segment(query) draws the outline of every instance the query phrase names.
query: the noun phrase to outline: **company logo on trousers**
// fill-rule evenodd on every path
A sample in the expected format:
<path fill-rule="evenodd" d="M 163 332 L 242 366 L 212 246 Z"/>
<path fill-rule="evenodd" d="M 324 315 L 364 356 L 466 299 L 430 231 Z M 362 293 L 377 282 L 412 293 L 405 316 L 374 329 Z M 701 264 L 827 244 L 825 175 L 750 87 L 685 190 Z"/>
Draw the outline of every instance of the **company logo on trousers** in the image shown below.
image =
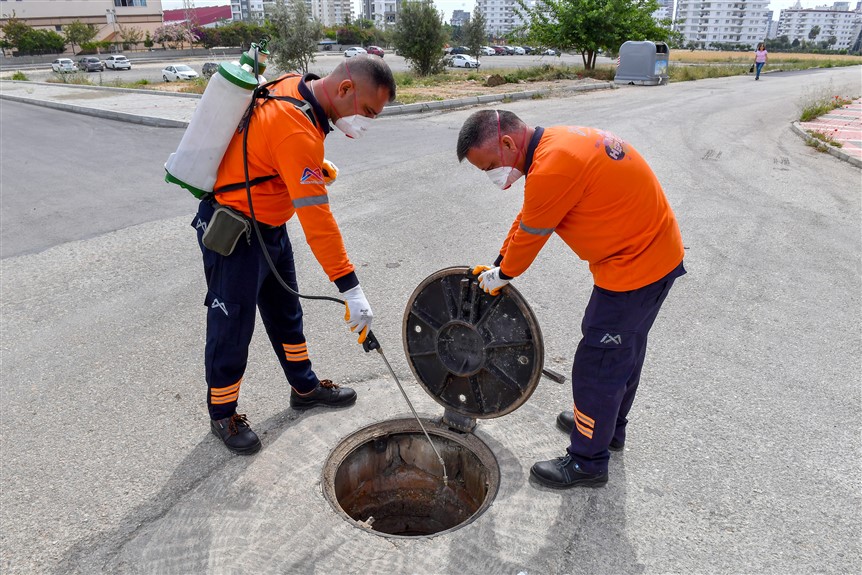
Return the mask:
<path fill-rule="evenodd" d="M 195 226 L 196 229 L 200 229 L 202 228 L 204 232 L 206 232 L 207 226 L 207 222 L 203 221 L 199 217 Z"/>
<path fill-rule="evenodd" d="M 219 308 L 223 311 L 226 316 L 229 316 L 228 312 L 224 303 L 219 301 L 218 299 L 214 299 L 211 304 L 210 306 L 212 309 Z"/>
<path fill-rule="evenodd" d="M 613 335 L 606 333 L 599 342 L 606 344 L 615 343 L 613 344 L 621 345 L 621 334 Z"/>

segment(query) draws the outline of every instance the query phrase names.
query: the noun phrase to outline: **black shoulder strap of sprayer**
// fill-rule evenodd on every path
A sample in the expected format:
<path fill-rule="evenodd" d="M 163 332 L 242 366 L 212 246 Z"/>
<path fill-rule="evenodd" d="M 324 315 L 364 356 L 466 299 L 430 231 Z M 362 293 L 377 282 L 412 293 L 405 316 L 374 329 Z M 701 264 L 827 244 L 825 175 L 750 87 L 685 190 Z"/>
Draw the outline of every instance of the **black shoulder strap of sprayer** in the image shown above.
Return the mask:
<path fill-rule="evenodd" d="M 318 124 L 310 103 L 308 101 L 287 96 L 274 96 L 270 95 L 269 88 L 275 84 L 287 78 L 295 77 L 295 75 L 286 75 L 266 83 L 257 87 L 254 91 L 252 103 L 247 110 L 239 124 L 237 132 L 241 133 L 248 128 L 251 116 L 255 107 L 263 104 L 257 104 L 258 99 L 263 99 L 264 103 L 269 100 L 273 100 L 286 101 L 292 104 L 305 115 L 316 128 Z M 214 190 L 213 195 L 226 192 L 239 190 L 246 188 L 246 182 L 238 182 L 238 183 L 226 185 Z M 277 174 L 256 177 L 248 182 L 249 186 L 253 186 L 277 178 Z"/>

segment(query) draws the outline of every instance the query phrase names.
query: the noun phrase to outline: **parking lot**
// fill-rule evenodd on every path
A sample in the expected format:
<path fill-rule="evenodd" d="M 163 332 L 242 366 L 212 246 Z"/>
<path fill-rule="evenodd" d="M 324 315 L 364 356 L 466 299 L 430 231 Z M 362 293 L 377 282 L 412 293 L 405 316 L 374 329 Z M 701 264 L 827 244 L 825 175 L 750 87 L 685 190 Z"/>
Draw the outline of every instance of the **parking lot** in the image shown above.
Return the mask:
<path fill-rule="evenodd" d="M 132 63 L 132 70 L 106 70 L 102 72 L 90 72 L 86 74 L 92 83 L 110 85 L 117 83 L 131 83 L 143 80 L 153 83 L 163 82 L 162 71 L 167 65 L 186 64 L 200 75 L 203 63 L 235 60 L 238 56 L 227 56 L 218 55 L 211 58 L 190 58 L 179 60 L 172 59 L 156 60 L 131 53 L 127 54 Z M 480 70 L 510 68 L 523 68 L 539 66 L 547 64 L 577 66 L 582 65 L 581 55 L 564 54 L 559 56 L 525 55 L 487 56 L 480 57 Z M 320 52 L 308 71 L 321 75 L 329 72 L 345 59 L 341 52 L 335 53 Z M 46 64 L 42 68 L 23 71 L 31 81 L 47 81 L 57 79 L 58 75 L 51 70 L 50 64 Z M 383 58 L 393 71 L 409 71 L 409 65 L 404 58 L 387 51 Z M 279 75 L 279 70 L 270 68 L 266 75 L 271 78 Z M 611 63 L 611 59 L 599 57 L 598 64 Z M 3 71 L 0 77 L 8 77 L 14 70 Z M 72 57 L 73 61 L 77 62 L 79 57 Z"/>

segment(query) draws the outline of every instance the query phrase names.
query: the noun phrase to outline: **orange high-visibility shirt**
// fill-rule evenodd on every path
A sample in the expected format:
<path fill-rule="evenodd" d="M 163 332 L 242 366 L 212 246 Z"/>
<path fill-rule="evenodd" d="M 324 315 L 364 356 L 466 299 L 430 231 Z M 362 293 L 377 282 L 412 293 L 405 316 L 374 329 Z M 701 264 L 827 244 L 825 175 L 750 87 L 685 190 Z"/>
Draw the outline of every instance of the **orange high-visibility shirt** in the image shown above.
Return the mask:
<path fill-rule="evenodd" d="M 295 76 L 282 80 L 269 89 L 273 96 L 288 96 L 311 103 L 319 126 L 314 125 L 307 116 L 289 101 L 267 100 L 256 107 L 248 127 L 247 151 L 249 179 L 277 174 L 277 178 L 252 186 L 251 191 L 255 216 L 258 221 L 273 226 L 282 225 L 296 213 L 311 250 L 332 282 L 355 271 L 348 257 L 339 228 L 329 206 L 329 199 L 322 175 L 322 165 L 324 158 L 324 138 L 330 130 L 328 119 L 304 81 L 318 77 L 310 75 L 305 77 Z M 219 167 L 215 189 L 245 181 L 242 148 L 243 134 L 235 133 Z M 216 201 L 250 216 L 246 189 L 217 193 Z M 347 290 L 351 286 L 338 286 Z"/>
<path fill-rule="evenodd" d="M 660 185 L 650 167 L 632 146 L 609 132 L 587 127 L 561 126 L 544 129 L 538 127 L 528 147 L 523 205 L 502 247 L 500 264 L 502 273 L 515 278 L 527 269 L 552 233 L 556 233 L 581 259 L 587 261 L 597 286 L 613 291 L 630 291 L 657 281 L 673 270 L 684 258 L 683 244 L 677 221 Z"/>

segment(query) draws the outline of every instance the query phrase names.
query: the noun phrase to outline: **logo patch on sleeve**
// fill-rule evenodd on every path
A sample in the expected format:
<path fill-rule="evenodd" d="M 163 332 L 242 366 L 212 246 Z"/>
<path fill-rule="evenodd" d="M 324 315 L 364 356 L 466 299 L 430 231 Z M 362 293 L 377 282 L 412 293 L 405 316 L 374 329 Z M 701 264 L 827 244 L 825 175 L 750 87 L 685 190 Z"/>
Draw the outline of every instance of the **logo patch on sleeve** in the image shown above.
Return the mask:
<path fill-rule="evenodd" d="M 306 167 L 304 170 L 300 179 L 300 184 L 312 184 L 321 185 L 325 184 L 322 173 L 320 168 L 313 169 Z"/>

